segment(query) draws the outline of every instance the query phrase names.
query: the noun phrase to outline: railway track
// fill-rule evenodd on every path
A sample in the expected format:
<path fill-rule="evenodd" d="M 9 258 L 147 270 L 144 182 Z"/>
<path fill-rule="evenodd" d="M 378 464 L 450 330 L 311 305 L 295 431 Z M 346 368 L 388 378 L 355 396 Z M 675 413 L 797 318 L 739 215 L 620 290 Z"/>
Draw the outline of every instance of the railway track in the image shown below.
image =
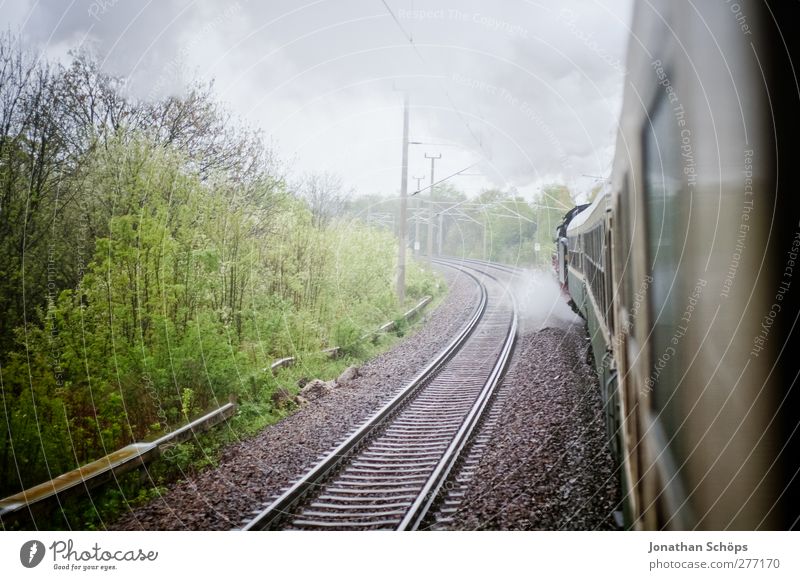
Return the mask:
<path fill-rule="evenodd" d="M 414 530 L 419 528 L 438 496 L 442 486 L 466 448 L 508 364 L 516 337 L 517 317 L 513 299 L 505 286 L 481 264 L 440 261 L 472 278 L 480 289 L 480 300 L 470 320 L 449 345 L 393 399 L 335 449 L 244 526 L 244 530 L 289 529 L 319 530 Z"/>

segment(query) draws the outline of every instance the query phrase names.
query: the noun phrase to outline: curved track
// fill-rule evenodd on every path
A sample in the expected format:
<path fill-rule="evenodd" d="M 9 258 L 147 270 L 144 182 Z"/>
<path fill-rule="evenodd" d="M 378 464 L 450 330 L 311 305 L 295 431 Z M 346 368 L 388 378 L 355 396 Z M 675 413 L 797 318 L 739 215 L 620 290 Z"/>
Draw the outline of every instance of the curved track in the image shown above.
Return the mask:
<path fill-rule="evenodd" d="M 472 278 L 481 290 L 481 298 L 469 322 L 452 342 L 395 398 L 245 526 L 244 530 L 285 529 L 378 529 L 411 530 L 418 528 L 437 497 L 442 485 L 466 446 L 508 364 L 516 337 L 517 323 L 516 309 L 509 292 L 482 264 L 442 261 L 447 266 L 456 268 Z"/>

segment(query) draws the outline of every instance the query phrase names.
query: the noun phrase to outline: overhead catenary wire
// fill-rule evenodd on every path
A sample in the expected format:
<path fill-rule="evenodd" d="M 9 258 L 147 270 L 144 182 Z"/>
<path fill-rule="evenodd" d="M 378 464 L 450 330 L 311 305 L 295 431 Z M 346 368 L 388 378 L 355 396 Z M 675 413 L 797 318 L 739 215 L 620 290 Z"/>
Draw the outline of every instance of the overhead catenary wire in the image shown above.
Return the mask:
<path fill-rule="evenodd" d="M 478 161 L 465 168 L 459 171 L 449 175 L 448 176 L 437 181 L 421 189 L 420 189 L 409 195 L 413 196 L 439 184 L 443 182 L 464 172 L 478 164 Z"/>
<path fill-rule="evenodd" d="M 464 117 L 461 111 L 456 105 L 449 92 L 444 86 L 439 86 L 448 101 L 453 111 L 464 125 L 480 150 L 488 160 L 491 160 L 491 155 L 485 149 L 483 144 Z M 391 8 L 385 0 L 380 0 L 392 19 L 424 65 L 430 69 L 432 68 L 415 43 L 412 36 L 405 28 L 399 20 Z"/>

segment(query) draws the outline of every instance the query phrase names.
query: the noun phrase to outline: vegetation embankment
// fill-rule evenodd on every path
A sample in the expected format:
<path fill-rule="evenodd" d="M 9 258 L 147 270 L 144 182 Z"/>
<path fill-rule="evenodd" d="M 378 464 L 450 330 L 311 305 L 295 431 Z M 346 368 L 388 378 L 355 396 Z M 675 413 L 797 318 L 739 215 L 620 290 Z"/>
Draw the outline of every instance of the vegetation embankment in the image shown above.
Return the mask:
<path fill-rule="evenodd" d="M 214 461 L 212 451 L 226 440 L 253 432 L 288 412 L 271 400 L 277 387 L 292 387 L 300 372 L 327 378 L 380 348 L 354 340 L 438 288 L 437 277 L 413 264 L 408 269 L 408 304 L 398 305 L 393 293 L 397 245 L 391 233 L 345 218 L 329 180 L 312 178 L 296 186 L 287 182 L 280 164 L 258 134 L 238 124 L 215 102 L 210 87 L 194 86 L 183 96 L 143 102 L 126 95 L 122 81 L 102 72 L 89 56 L 78 54 L 69 66 L 51 65 L 26 52 L 14 37 L 0 37 L 0 383 L 2 390 L 0 442 L 0 496 L 8 495 L 86 463 L 127 444 L 176 428 L 190 418 L 235 396 L 240 410 L 229 429 L 198 446 L 180 446 L 170 456 L 174 473 Z M 299 356 L 300 364 L 273 377 L 268 365 L 282 356 Z M 332 361 L 315 353 L 334 345 L 343 347 L 343 357 Z M 165 464 L 149 474 L 166 478 L 171 468 Z"/>

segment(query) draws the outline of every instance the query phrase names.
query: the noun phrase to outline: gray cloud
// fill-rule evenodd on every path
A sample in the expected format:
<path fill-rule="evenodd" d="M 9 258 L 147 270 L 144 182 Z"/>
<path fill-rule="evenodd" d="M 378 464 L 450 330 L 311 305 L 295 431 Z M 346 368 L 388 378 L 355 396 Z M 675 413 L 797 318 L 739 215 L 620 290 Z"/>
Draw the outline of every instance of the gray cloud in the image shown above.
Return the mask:
<path fill-rule="evenodd" d="M 17 2 L 15 10 L 4 15 L 12 26 L 21 26 L 25 37 L 57 58 L 81 41 L 92 42 L 110 72 L 129 77 L 132 92 L 143 97 L 175 91 L 195 76 L 215 80 L 221 96 L 234 110 L 273 137 L 283 158 L 293 159 L 295 170 L 325 169 L 338 171 L 360 191 L 398 191 L 402 95 L 394 89 L 409 89 L 412 102 L 412 137 L 441 144 L 412 146 L 410 174 L 422 175 L 429 170 L 422 153 L 437 150 L 444 154 L 436 173 L 444 176 L 478 160 L 485 177 L 458 178 L 454 183 L 470 192 L 491 184 L 515 186 L 523 192 L 557 177 L 585 190 L 591 183 L 579 175 L 605 173 L 609 167 L 624 78 L 624 53 L 630 9 L 629 0 L 575 0 L 554 6 L 531 2 L 387 0 L 397 19 L 396 23 L 379 0 L 237 1 L 226 3 L 197 0 L 138 2 L 107 0 L 77 0 L 70 5 L 56 0 L 40 0 L 29 14 L 31 3 Z"/>

